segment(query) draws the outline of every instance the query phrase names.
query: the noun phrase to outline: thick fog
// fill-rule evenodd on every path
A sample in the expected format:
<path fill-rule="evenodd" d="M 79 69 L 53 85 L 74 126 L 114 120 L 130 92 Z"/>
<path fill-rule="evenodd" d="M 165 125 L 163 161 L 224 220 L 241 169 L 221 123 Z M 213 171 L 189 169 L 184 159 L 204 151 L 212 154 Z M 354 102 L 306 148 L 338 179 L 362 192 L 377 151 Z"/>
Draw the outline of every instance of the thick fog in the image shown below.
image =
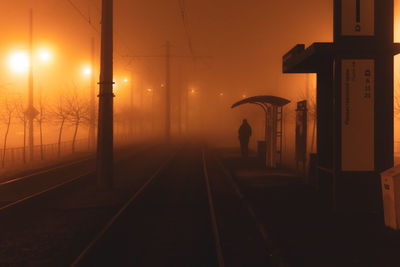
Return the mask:
<path fill-rule="evenodd" d="M 250 147 L 255 149 L 257 140 L 263 139 L 265 122 L 262 110 L 258 106 L 244 105 L 231 110 L 232 104 L 244 98 L 257 95 L 273 95 L 289 99 L 292 103 L 285 107 L 283 148 L 289 161 L 293 156 L 295 103 L 306 98 L 309 102 L 309 150 L 315 151 L 315 76 L 311 74 L 282 74 L 282 56 L 297 43 L 332 42 L 333 14 L 331 0 L 232 1 L 224 0 L 149 0 L 143 1 L 115 0 L 114 37 L 115 49 L 114 54 L 115 132 L 117 141 L 128 141 L 164 136 L 165 122 L 166 42 L 170 41 L 171 107 L 171 130 L 173 138 L 202 138 L 219 145 L 235 145 L 237 141 L 237 130 L 243 118 L 247 118 L 254 132 Z M 28 73 L 26 69 L 13 69 L 12 56 L 16 52 L 27 53 L 29 46 L 29 10 L 33 7 L 33 47 L 34 107 L 43 110 L 42 140 L 47 144 L 57 143 L 60 136 L 60 106 L 73 101 L 75 106 L 89 106 L 92 71 L 98 82 L 100 41 L 100 22 L 101 0 L 23 0 L 3 2 L 0 23 L 0 107 L 2 113 L 0 135 L 3 141 L 8 122 L 7 107 L 12 107 L 13 111 L 6 147 L 22 147 L 24 142 L 24 111 L 27 101 Z M 69 118 L 63 127 L 62 140 L 66 142 L 73 139 L 76 129 L 76 120 Z M 80 140 L 88 139 L 88 124 L 86 119 L 87 109 L 76 136 Z M 95 67 L 92 69 L 91 41 L 93 37 L 95 41 Z M 35 144 L 40 143 L 39 126 L 37 119 L 35 125 Z M 400 38 L 400 25 L 396 15 L 396 40 Z M 396 93 L 400 84 L 398 75 L 395 75 Z M 400 117 L 395 114 L 395 129 L 399 128 L 398 121 Z M 396 145 L 400 135 L 396 129 Z"/>

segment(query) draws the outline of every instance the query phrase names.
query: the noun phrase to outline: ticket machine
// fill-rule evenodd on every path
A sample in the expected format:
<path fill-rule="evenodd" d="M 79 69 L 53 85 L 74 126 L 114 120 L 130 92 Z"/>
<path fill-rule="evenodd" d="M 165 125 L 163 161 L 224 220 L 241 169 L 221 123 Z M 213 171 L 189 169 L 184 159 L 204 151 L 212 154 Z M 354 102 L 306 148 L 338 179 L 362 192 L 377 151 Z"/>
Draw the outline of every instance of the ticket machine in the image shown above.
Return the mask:
<path fill-rule="evenodd" d="M 393 166 L 393 57 L 400 52 L 400 45 L 393 43 L 394 14 L 393 0 L 334 0 L 334 43 L 315 43 L 306 49 L 304 45 L 297 45 L 283 57 L 283 73 L 317 73 L 317 175 L 318 187 L 328 204 L 333 208 L 377 211 L 381 210 L 381 190 L 379 173 Z"/>

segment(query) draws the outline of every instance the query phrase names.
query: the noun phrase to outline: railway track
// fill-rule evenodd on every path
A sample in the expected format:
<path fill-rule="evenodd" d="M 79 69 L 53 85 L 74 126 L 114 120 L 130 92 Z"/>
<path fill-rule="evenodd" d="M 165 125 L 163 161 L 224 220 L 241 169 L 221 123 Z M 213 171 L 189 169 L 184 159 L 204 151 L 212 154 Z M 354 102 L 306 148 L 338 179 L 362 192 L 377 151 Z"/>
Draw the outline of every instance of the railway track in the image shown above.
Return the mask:
<path fill-rule="evenodd" d="M 4 211 L 20 205 L 22 205 L 29 201 L 54 191 L 95 174 L 95 156 L 90 156 L 78 160 L 59 165 L 32 173 L 28 175 L 24 175 L 20 177 L 13 178 L 0 183 L 0 213 Z M 125 159 L 139 154 L 152 149 L 154 146 L 141 148 L 133 152 L 121 154 L 115 163 L 117 164 Z"/>
<path fill-rule="evenodd" d="M 81 252 L 70 266 L 219 266 L 271 266 L 269 262 L 269 252 L 265 242 L 266 234 L 255 218 L 237 187 L 220 162 L 213 157 L 207 157 L 207 152 L 203 149 L 191 149 L 175 154 L 163 163 L 124 204 Z"/>

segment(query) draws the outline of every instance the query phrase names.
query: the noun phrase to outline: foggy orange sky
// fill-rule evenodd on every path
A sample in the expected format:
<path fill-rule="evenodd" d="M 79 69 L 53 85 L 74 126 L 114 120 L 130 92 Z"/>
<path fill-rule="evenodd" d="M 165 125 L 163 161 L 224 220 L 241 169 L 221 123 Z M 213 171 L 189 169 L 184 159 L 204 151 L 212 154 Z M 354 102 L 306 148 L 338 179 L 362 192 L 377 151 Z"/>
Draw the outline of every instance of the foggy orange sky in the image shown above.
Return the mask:
<path fill-rule="evenodd" d="M 215 88 L 232 92 L 245 90 L 251 92 L 264 92 L 285 85 L 290 76 L 281 77 L 281 56 L 296 43 L 310 43 L 314 41 L 331 41 L 332 29 L 331 1 L 310 0 L 306 1 L 260 1 L 254 0 L 246 4 L 239 1 L 185 1 L 185 16 L 193 44 L 195 55 L 213 57 L 198 60 L 197 72 L 200 78 L 204 75 L 210 81 L 204 81 L 206 87 Z M 35 44 L 49 44 L 56 54 L 55 63 L 73 68 L 90 60 L 90 35 L 99 37 L 71 6 L 66 0 L 52 0 L 28 1 L 9 1 L 2 9 L 5 15 L 0 19 L 2 36 L 0 53 L 4 56 L 8 50 L 26 45 L 28 38 L 28 9 L 34 7 Z M 129 60 L 119 55 L 158 55 L 164 53 L 163 44 L 169 39 L 173 47 L 173 54 L 190 55 L 180 12 L 178 1 L 163 1 L 159 0 L 139 1 L 115 1 L 115 17 L 116 68 L 125 66 Z M 99 30 L 100 1 L 88 0 L 72 0 Z M 161 79 L 163 68 L 159 68 Z M 62 77 L 61 80 L 66 80 L 70 77 Z"/>

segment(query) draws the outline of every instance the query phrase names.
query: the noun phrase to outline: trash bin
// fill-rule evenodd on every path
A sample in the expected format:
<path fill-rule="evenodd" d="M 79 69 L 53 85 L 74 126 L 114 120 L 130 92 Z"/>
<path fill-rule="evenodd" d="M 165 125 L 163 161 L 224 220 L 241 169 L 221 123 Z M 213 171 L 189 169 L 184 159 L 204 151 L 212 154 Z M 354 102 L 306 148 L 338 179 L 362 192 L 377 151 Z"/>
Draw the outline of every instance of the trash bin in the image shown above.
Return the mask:
<path fill-rule="evenodd" d="M 400 230 L 400 165 L 398 165 L 381 173 L 382 195 L 383 199 L 384 213 L 385 225 L 395 230 Z"/>
<path fill-rule="evenodd" d="M 258 159 L 262 160 L 260 161 L 265 161 L 266 157 L 266 142 L 264 141 L 258 141 L 257 144 L 257 153 Z"/>

